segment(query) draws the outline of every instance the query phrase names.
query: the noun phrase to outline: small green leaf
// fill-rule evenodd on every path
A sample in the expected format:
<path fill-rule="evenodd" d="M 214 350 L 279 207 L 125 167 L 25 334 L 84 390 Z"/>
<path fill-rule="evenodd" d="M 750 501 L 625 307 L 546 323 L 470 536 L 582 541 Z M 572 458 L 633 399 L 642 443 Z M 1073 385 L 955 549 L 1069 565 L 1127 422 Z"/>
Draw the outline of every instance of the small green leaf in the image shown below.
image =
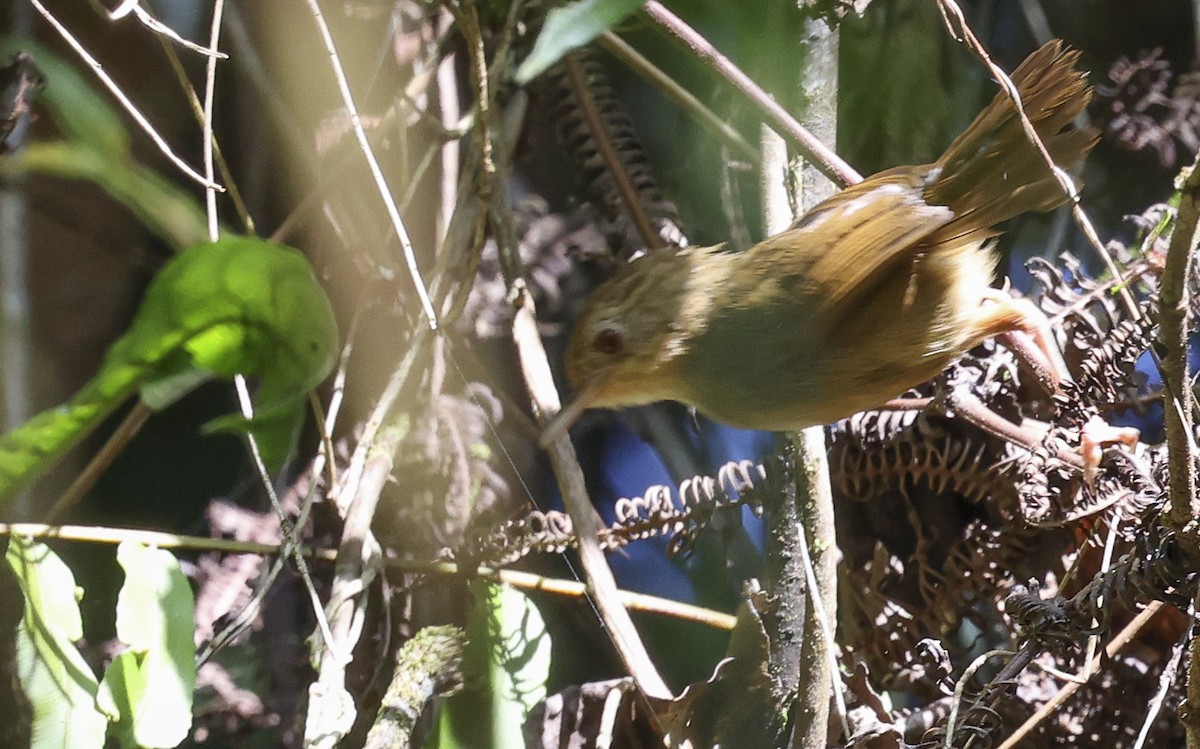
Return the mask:
<path fill-rule="evenodd" d="M 71 571 L 47 546 L 13 536 L 9 542 L 6 558 L 17 578 L 24 595 L 24 610 L 16 639 L 18 680 L 33 709 L 31 749 L 85 749 L 104 746 L 107 723 L 105 716 L 96 709 L 97 680 L 73 643 L 82 637 L 82 623 L 77 600 L 78 591 Z"/>
<path fill-rule="evenodd" d="M 646 0 L 578 0 L 561 7 L 550 10 L 542 29 L 529 56 L 520 66 L 515 74 L 516 82 L 524 85 L 553 65 L 569 52 L 590 42 L 640 8 Z"/>
<path fill-rule="evenodd" d="M 439 715 L 436 728 L 425 746 L 439 749 L 499 749 L 524 745 L 522 725 L 530 710 L 545 698 L 550 665 L 551 641 L 540 612 L 523 593 L 507 586 L 477 581 L 471 585 L 476 601 L 468 620 L 466 649 L 463 663 L 466 688 L 446 701 Z"/>
<path fill-rule="evenodd" d="M 192 697 L 195 683 L 193 610 L 194 602 L 191 589 L 176 560 L 169 552 L 130 542 L 119 545 L 117 558 L 127 576 L 118 598 L 116 627 L 118 639 L 129 646 L 106 670 L 100 696 L 100 705 L 121 724 L 122 732 L 134 745 L 155 748 L 174 747 L 186 738 L 192 722 Z"/>

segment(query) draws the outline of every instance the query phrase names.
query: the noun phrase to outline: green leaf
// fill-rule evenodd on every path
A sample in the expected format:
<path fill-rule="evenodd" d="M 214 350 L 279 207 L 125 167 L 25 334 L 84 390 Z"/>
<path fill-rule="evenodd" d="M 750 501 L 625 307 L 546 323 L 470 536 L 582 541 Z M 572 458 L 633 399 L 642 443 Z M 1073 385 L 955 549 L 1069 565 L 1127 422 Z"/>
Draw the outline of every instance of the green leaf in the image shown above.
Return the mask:
<path fill-rule="evenodd" d="M 175 558 L 168 552 L 131 542 L 123 542 L 118 548 L 117 559 L 127 575 L 117 602 L 117 637 L 130 648 L 119 655 L 106 672 L 99 697 L 100 706 L 120 724 L 120 733 L 133 745 L 154 748 L 174 747 L 186 738 L 192 722 L 192 698 L 195 684 L 193 605 L 192 591 Z"/>
<path fill-rule="evenodd" d="M 139 667 L 137 653 L 128 650 L 117 655 L 106 669 L 96 700 L 97 707 L 102 711 L 113 725 L 113 734 L 126 749 L 132 749 L 137 746 L 134 736 L 133 706 L 139 702 L 147 690 L 147 681 Z"/>
<path fill-rule="evenodd" d="M 85 749 L 104 746 L 107 723 L 105 716 L 96 709 L 97 680 L 73 643 L 82 638 L 82 623 L 77 600 L 78 591 L 71 571 L 47 546 L 12 536 L 5 556 L 17 578 L 24 595 L 24 608 L 16 639 L 18 679 L 33 709 L 31 749 Z"/>
<path fill-rule="evenodd" d="M 517 83 L 524 85 L 556 63 L 569 52 L 592 41 L 640 8 L 646 0 L 578 0 L 561 7 L 550 10 L 532 51 L 515 73 Z"/>
<path fill-rule="evenodd" d="M 464 669 L 466 688 L 445 701 L 435 728 L 425 746 L 439 749 L 500 749 L 525 745 L 521 727 L 530 710 L 545 698 L 550 665 L 551 640 L 539 611 L 523 593 L 507 586 L 475 581 L 472 586 L 476 602 L 468 619 Z"/>

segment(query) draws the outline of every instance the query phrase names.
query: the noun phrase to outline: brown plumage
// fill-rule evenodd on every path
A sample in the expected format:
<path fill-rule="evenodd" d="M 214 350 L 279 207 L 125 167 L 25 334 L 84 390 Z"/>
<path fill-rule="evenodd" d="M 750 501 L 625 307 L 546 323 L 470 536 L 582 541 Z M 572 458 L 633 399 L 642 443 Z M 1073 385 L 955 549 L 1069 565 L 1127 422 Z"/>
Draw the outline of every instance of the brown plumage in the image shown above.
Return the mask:
<path fill-rule="evenodd" d="M 990 244 L 995 225 L 1024 212 L 1049 210 L 1065 202 L 1064 192 L 1025 133 L 1008 96 L 1001 91 L 934 164 L 893 168 L 872 176 L 817 205 L 785 231 L 740 253 L 725 253 L 720 247 L 654 252 L 627 265 L 593 294 L 571 338 L 566 361 L 569 379 L 580 395 L 551 431 L 563 428 L 586 406 L 613 407 L 670 399 L 681 401 L 723 423 L 748 428 L 786 430 L 827 422 L 879 404 L 934 376 L 959 355 L 987 337 L 1009 330 L 1035 330 L 1041 323 L 1028 303 L 1007 298 L 990 288 L 996 262 Z M 1092 92 L 1075 66 L 1078 56 L 1054 40 L 1033 53 L 1013 74 L 1026 113 L 1057 164 L 1066 169 L 1080 161 L 1097 140 L 1096 131 L 1067 129 L 1088 102 Z"/>

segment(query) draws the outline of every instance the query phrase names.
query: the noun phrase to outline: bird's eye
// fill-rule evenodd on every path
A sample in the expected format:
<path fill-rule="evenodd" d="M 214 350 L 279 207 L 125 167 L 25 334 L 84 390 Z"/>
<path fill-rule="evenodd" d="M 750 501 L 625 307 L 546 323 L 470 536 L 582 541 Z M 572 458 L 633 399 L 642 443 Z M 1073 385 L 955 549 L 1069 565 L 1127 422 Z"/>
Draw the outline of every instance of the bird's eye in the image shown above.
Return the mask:
<path fill-rule="evenodd" d="M 612 328 L 605 328 L 597 333 L 593 340 L 593 349 L 598 352 L 607 355 L 613 356 L 622 353 L 624 349 L 624 343 L 622 334 L 619 331 Z"/>

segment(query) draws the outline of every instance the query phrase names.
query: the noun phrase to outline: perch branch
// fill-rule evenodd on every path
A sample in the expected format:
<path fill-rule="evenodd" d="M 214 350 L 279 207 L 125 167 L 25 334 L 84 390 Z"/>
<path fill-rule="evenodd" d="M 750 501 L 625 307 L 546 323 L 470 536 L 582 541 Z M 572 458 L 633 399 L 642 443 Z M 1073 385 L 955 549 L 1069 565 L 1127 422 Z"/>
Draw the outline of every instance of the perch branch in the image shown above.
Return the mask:
<path fill-rule="evenodd" d="M 509 288 L 514 313 L 513 335 L 523 379 L 536 414 L 544 419 L 557 413 L 561 403 L 538 331 L 533 301 L 526 291 L 505 186 L 508 164 L 494 160 L 505 153 L 505 149 L 497 148 L 489 80 L 476 9 L 473 2 L 468 0 L 457 8 L 461 31 L 466 39 L 478 109 L 476 127 L 482 147 L 483 166 L 478 190 L 488 206 L 489 221 Z M 586 493 L 583 476 L 568 436 L 563 434 L 549 446 L 551 465 L 579 539 L 579 552 L 588 586 L 600 615 L 623 663 L 645 695 L 670 699 L 671 693 L 650 658 L 626 610 L 618 605 L 617 585 L 598 542 L 599 529 L 595 511 Z"/>

